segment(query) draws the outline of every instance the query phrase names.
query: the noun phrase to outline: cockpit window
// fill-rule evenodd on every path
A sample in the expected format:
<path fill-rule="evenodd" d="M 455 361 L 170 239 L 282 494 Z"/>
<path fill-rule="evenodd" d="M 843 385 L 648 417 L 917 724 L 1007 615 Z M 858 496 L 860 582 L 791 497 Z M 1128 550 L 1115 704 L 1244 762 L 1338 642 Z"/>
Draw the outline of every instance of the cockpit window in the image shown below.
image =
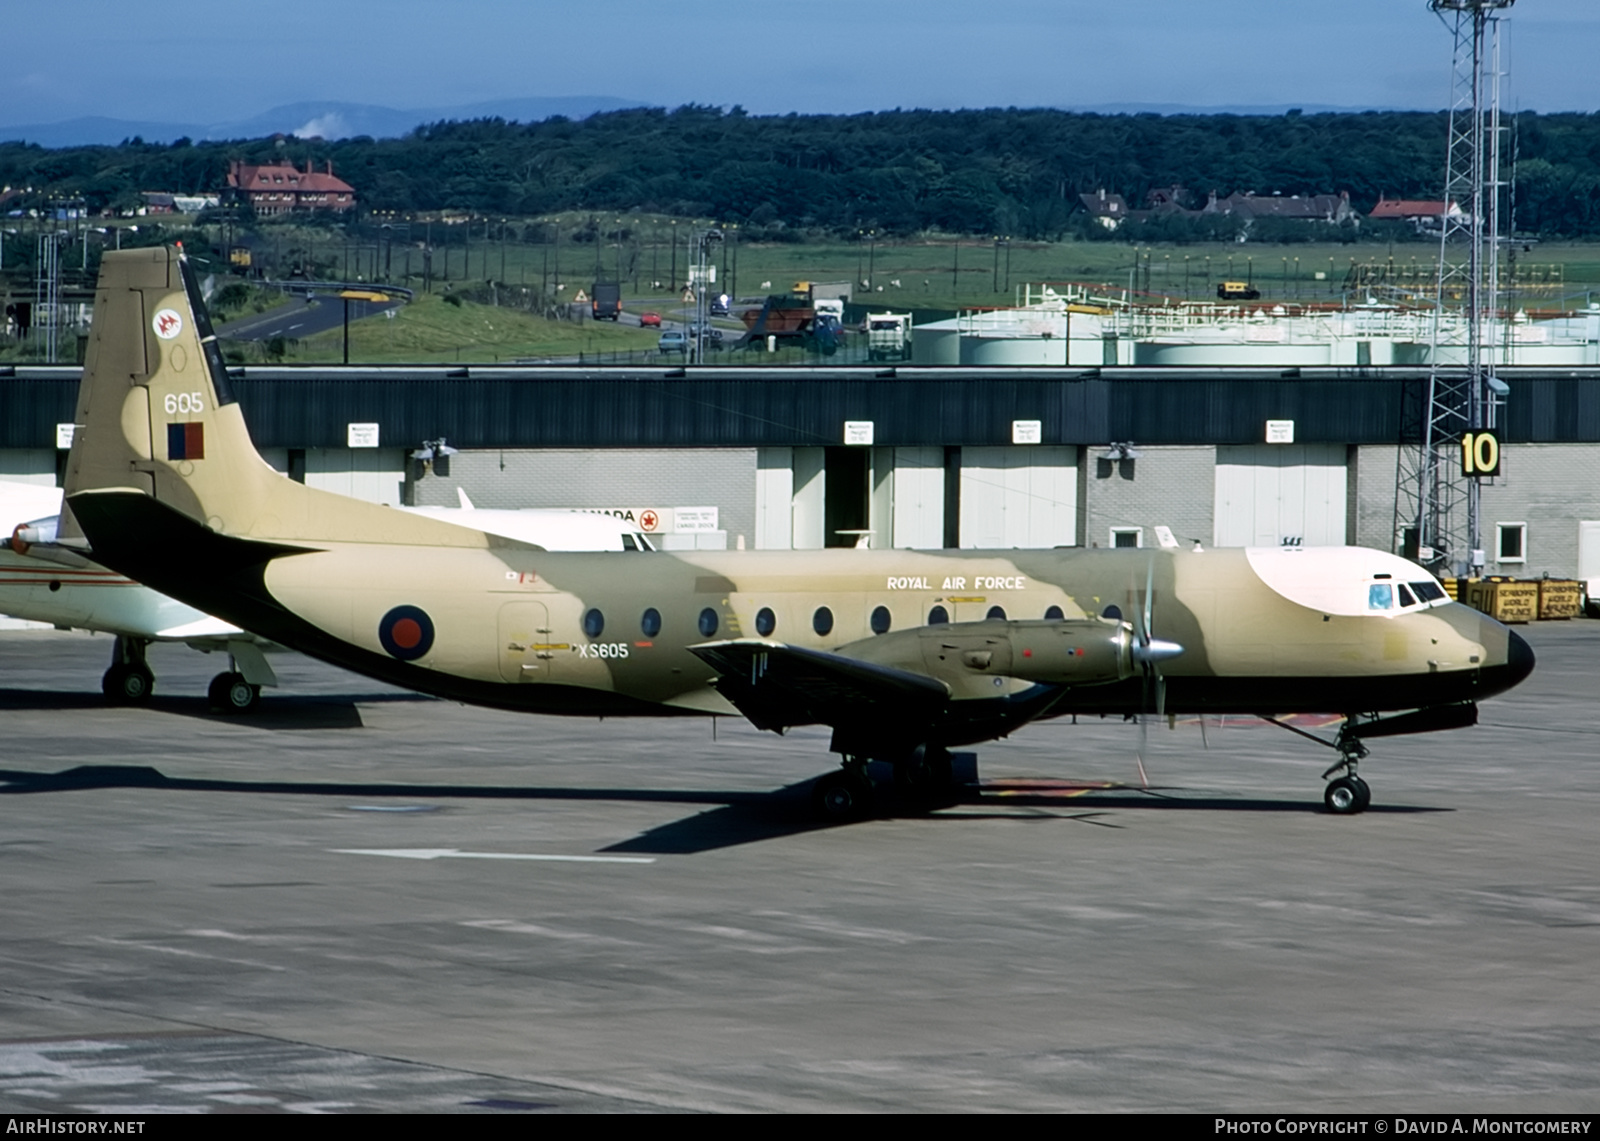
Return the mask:
<path fill-rule="evenodd" d="M 1396 585 L 1396 589 L 1401 607 L 1410 607 L 1416 605 L 1417 601 L 1415 597 L 1404 583 Z"/>
<path fill-rule="evenodd" d="M 1447 597 L 1445 592 L 1435 581 L 1424 581 L 1410 583 L 1411 588 L 1422 602 L 1426 603 L 1435 601 Z"/>
<path fill-rule="evenodd" d="M 1374 583 L 1369 586 L 1369 610 L 1388 610 L 1394 608 L 1393 587 L 1387 583 Z"/>

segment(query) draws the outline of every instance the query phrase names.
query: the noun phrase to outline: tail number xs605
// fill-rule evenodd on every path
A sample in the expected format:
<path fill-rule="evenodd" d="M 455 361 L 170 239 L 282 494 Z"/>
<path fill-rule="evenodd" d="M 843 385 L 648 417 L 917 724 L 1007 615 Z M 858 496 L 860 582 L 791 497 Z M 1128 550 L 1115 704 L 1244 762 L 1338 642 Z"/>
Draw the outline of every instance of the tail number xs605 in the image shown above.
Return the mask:
<path fill-rule="evenodd" d="M 197 414 L 204 411 L 204 401 L 200 392 L 168 393 L 164 398 L 164 409 L 167 414 Z"/>
<path fill-rule="evenodd" d="M 576 646 L 581 658 L 587 658 L 620 659 L 629 657 L 629 645 L 623 641 L 614 643 L 580 643 Z"/>

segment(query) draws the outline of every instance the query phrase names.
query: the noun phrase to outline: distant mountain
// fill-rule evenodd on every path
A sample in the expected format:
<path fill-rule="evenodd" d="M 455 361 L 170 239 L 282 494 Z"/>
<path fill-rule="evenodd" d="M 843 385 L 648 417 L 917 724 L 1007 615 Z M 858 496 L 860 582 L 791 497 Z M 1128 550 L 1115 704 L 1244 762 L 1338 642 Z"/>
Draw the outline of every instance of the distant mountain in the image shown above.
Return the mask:
<path fill-rule="evenodd" d="M 89 145 L 115 145 L 136 135 L 148 142 L 169 143 L 183 136 L 195 141 L 266 137 L 279 133 L 335 139 L 364 135 L 380 138 L 402 137 L 420 124 L 445 120 L 466 120 L 497 117 L 518 122 L 540 121 L 558 115 L 578 120 L 600 112 L 647 105 L 642 101 L 606 96 L 508 98 L 463 105 L 402 110 L 378 105 L 331 101 L 309 101 L 283 105 L 249 118 L 210 124 L 125 120 L 96 116 L 51 123 L 0 126 L 0 141 L 22 140 L 53 148 Z"/>

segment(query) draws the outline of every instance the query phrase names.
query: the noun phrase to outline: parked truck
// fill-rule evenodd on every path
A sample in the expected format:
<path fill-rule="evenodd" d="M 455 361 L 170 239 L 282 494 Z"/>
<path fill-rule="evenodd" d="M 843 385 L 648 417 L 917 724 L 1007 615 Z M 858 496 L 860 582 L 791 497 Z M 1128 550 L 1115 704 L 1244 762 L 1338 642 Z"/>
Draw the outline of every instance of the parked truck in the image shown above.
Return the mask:
<path fill-rule="evenodd" d="M 910 360 L 912 347 L 911 333 L 912 317 L 910 313 L 885 312 L 867 315 L 865 323 L 867 333 L 869 361 Z"/>
<path fill-rule="evenodd" d="M 622 311 L 620 283 L 597 282 L 592 286 L 591 296 L 592 316 L 594 320 L 606 320 L 617 321 Z"/>

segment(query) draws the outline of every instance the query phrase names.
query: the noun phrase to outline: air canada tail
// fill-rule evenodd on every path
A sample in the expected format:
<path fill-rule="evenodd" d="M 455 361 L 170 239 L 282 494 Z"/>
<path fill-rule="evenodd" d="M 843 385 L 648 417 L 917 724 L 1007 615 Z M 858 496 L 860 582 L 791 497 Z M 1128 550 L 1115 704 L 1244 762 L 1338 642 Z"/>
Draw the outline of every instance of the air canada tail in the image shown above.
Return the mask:
<path fill-rule="evenodd" d="M 74 519 L 63 519 L 63 541 L 85 537 L 96 546 L 120 545 L 133 537 L 109 533 L 121 512 L 111 511 L 112 503 L 150 500 L 218 535 L 289 543 L 372 542 L 479 548 L 497 544 L 480 532 L 306 487 L 275 472 L 255 450 L 230 383 L 192 267 L 178 248 L 162 247 L 104 254 L 75 417 L 76 429 L 68 463 L 65 494 Z"/>

